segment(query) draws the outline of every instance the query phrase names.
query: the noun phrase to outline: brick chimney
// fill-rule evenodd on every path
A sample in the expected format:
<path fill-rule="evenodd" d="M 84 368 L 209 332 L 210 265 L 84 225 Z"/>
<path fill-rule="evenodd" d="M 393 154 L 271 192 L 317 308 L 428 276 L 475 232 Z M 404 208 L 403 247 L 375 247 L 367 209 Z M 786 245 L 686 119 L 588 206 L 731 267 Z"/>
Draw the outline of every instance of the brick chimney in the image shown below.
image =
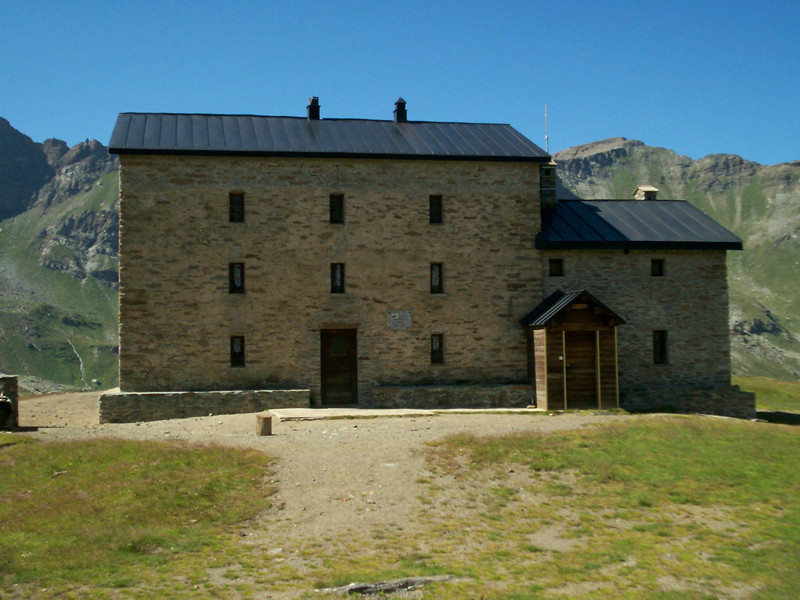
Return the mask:
<path fill-rule="evenodd" d="M 309 99 L 309 103 L 307 106 L 307 116 L 308 120 L 320 120 L 320 111 L 319 98 L 315 96 Z"/>
<path fill-rule="evenodd" d="M 634 191 L 633 195 L 635 200 L 657 200 L 658 188 L 648 185 L 638 185 Z"/>
<path fill-rule="evenodd" d="M 401 96 L 395 103 L 395 110 L 393 111 L 395 123 L 403 123 L 407 122 L 407 117 L 406 102 Z"/>

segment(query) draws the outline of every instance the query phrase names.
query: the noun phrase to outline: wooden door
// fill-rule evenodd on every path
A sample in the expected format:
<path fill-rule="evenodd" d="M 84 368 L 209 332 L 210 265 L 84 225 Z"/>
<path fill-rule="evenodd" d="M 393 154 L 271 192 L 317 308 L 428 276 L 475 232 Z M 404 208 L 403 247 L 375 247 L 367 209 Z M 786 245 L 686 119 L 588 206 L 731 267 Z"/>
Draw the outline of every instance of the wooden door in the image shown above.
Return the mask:
<path fill-rule="evenodd" d="M 596 331 L 565 331 L 565 348 L 567 400 L 568 409 L 589 408 L 597 408 L 597 379 L 596 356 Z"/>
<path fill-rule="evenodd" d="M 323 405 L 357 404 L 358 400 L 357 357 L 357 329 L 342 329 L 338 330 L 321 330 L 321 400 Z"/>

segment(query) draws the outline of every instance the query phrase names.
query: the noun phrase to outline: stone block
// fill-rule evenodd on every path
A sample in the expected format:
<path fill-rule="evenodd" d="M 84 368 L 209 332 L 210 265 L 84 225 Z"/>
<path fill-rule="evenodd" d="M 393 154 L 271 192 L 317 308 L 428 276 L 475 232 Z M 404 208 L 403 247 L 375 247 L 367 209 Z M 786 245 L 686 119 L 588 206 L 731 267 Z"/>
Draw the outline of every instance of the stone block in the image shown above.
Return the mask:
<path fill-rule="evenodd" d="M 256 414 L 256 436 L 267 436 L 272 435 L 272 427 L 273 415 L 268 411 L 266 411 Z"/>

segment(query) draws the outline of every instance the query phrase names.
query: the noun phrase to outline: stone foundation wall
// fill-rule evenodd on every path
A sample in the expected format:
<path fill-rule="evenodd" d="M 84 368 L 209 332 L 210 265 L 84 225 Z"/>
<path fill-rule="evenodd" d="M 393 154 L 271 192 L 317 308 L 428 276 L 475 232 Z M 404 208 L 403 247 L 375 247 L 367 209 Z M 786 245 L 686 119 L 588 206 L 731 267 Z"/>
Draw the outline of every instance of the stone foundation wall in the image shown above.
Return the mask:
<path fill-rule="evenodd" d="M 99 401 L 100 423 L 118 423 L 207 416 L 211 414 L 232 414 L 257 412 L 274 408 L 304 408 L 310 406 L 310 390 L 264 390 L 185 392 L 147 392 L 137 393 L 114 391 L 103 394 Z"/>
<path fill-rule="evenodd" d="M 0 429 L 7 428 L 14 428 L 18 427 L 18 381 L 16 376 L 12 376 L 0 375 L 0 395 L 2 402 L 0 406 Z"/>
<path fill-rule="evenodd" d="M 376 408 L 424 408 L 428 409 L 455 408 L 524 408 L 533 404 L 533 387 L 525 384 L 513 385 L 454 385 L 432 386 L 378 386 L 373 389 L 373 396 Z"/>
<path fill-rule="evenodd" d="M 743 391 L 737 386 L 720 386 L 722 387 L 686 389 L 666 387 L 657 389 L 647 388 L 631 391 L 626 394 L 621 404 L 623 408 L 630 410 L 650 410 L 662 408 L 674 410 L 683 413 L 695 413 L 708 414 L 748 419 L 756 418 L 756 394 Z"/>

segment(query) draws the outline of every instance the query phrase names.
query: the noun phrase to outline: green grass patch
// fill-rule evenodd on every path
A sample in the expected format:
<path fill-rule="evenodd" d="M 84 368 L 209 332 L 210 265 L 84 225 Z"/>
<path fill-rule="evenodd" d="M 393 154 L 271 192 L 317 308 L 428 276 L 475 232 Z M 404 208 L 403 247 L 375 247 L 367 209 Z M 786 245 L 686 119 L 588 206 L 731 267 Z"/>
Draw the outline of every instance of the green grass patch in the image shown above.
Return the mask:
<path fill-rule="evenodd" d="M 452 476 L 452 465 L 467 462 L 473 467 L 458 472 L 477 488 L 487 479 L 492 481 L 476 510 L 479 515 L 491 510 L 492 520 L 465 519 L 475 551 L 453 563 L 479 565 L 481 582 L 504 572 L 508 590 L 492 593 L 476 582 L 445 585 L 438 597 L 485 594 L 489 597 L 547 597 L 636 598 L 644 597 L 689 598 L 738 596 L 752 598 L 796 597 L 800 592 L 800 474 L 794 464 L 800 448 L 800 432 L 797 428 L 696 417 L 644 417 L 623 423 L 550 435 L 525 434 L 492 438 L 455 436 L 431 447 L 431 469 L 440 476 Z M 528 480 L 516 493 L 502 492 L 504 503 L 497 502 L 501 490 L 513 488 L 497 484 L 503 473 L 527 468 Z"/>
<path fill-rule="evenodd" d="M 0 439 L 0 522 L 4 523 L 0 535 L 0 586 L 19 585 L 51 586 L 63 591 L 88 586 L 94 589 L 157 585 L 202 573 L 233 546 L 230 529 L 268 506 L 271 491 L 263 484 L 270 460 L 261 453 L 216 447 L 190 447 L 175 443 L 137 442 L 114 440 L 46 444 L 32 443 L 22 436 L 2 435 Z"/>
<path fill-rule="evenodd" d="M 732 379 L 733 383 L 740 386 L 745 391 L 756 392 L 757 410 L 800 413 L 800 381 L 782 381 L 760 377 L 734 375 Z"/>

